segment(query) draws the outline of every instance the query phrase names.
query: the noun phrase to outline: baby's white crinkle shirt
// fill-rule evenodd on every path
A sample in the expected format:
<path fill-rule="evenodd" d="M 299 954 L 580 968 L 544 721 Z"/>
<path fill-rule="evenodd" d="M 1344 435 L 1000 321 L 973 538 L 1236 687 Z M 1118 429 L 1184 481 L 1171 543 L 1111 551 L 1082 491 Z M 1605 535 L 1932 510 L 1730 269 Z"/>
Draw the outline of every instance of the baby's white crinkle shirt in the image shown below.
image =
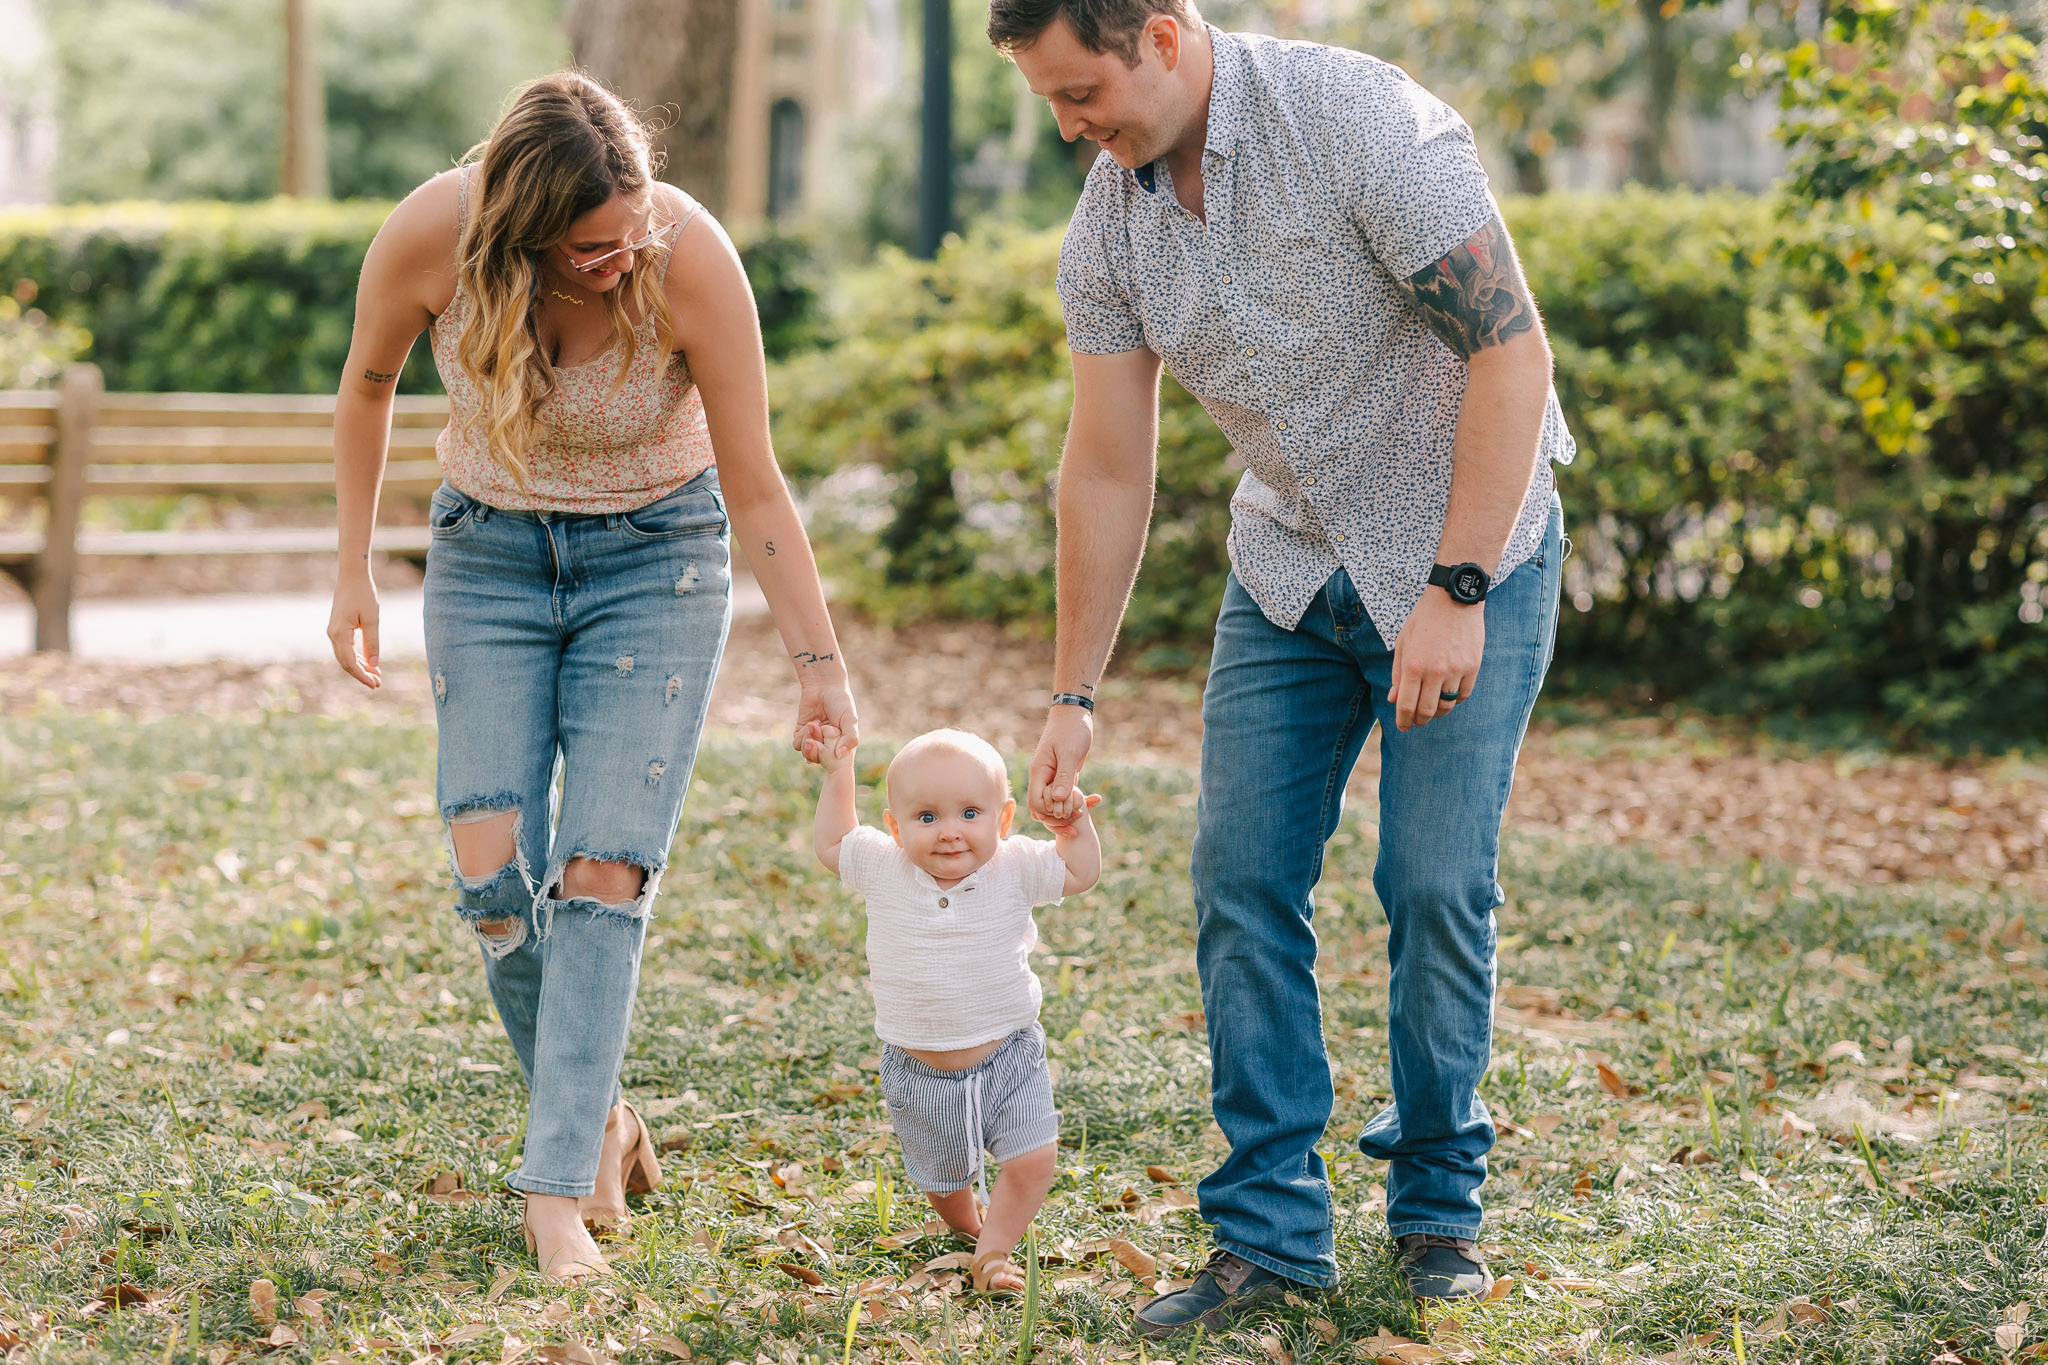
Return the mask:
<path fill-rule="evenodd" d="M 866 944 L 879 1037 L 900 1047 L 939 1051 L 968 1047 L 1001 1038 L 1038 1020 L 1042 989 L 1027 960 L 1038 939 L 1032 908 L 1061 900 L 1067 872 L 1054 842 L 1015 836 L 1003 839 L 993 859 L 952 888 L 942 888 L 912 861 L 885 831 L 862 824 L 845 837 L 839 852 L 842 883 L 865 898 L 869 919 Z"/>

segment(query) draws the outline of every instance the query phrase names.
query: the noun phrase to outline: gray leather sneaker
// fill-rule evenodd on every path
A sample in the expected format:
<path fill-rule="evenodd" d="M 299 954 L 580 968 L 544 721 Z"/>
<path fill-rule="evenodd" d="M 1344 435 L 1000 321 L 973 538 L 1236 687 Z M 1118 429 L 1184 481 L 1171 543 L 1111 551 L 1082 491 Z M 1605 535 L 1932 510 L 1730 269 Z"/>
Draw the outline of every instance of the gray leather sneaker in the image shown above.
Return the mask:
<path fill-rule="evenodd" d="M 1307 1295 L 1318 1292 L 1313 1286 L 1297 1283 L 1225 1251 L 1216 1251 L 1189 1288 L 1163 1295 L 1141 1306 L 1134 1315 L 1134 1332 L 1143 1338 L 1162 1339 L 1200 1327 L 1210 1336 L 1224 1332 L 1237 1317 L 1265 1301 L 1281 1299 L 1290 1288 Z"/>
<path fill-rule="evenodd" d="M 1493 1288 L 1494 1280 L 1474 1241 L 1424 1233 L 1415 1233 L 1398 1238 L 1401 1269 L 1411 1294 L 1418 1299 L 1439 1300 L 1483 1297 Z"/>

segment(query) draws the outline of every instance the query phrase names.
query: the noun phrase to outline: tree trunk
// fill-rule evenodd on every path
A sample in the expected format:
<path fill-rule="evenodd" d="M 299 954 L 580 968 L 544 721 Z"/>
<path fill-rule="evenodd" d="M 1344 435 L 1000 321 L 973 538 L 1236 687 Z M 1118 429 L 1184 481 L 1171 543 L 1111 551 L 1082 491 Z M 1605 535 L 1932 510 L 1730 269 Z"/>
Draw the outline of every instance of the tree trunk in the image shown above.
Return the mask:
<path fill-rule="evenodd" d="M 564 26 L 576 61 L 643 113 L 655 128 L 654 147 L 666 158 L 662 178 L 686 190 L 717 214 L 725 211 L 734 78 L 739 56 L 740 0 L 573 0 Z"/>
<path fill-rule="evenodd" d="M 1668 0 L 1637 0 L 1644 27 L 1644 71 L 1645 93 L 1642 125 L 1633 148 L 1631 178 L 1648 186 L 1663 186 L 1669 178 L 1666 165 L 1670 139 L 1670 125 L 1677 98 L 1678 58 L 1670 16 L 1679 7 Z"/>
<path fill-rule="evenodd" d="M 925 0 L 923 11 L 923 37 L 919 219 L 915 253 L 926 260 L 935 257 L 946 233 L 952 229 L 953 192 L 952 73 L 953 46 L 950 0 Z"/>
<path fill-rule="evenodd" d="M 315 47 L 313 16 L 309 14 L 307 0 L 285 0 L 285 64 L 283 140 L 280 188 L 283 195 L 307 198 L 329 197 L 324 90 Z"/>

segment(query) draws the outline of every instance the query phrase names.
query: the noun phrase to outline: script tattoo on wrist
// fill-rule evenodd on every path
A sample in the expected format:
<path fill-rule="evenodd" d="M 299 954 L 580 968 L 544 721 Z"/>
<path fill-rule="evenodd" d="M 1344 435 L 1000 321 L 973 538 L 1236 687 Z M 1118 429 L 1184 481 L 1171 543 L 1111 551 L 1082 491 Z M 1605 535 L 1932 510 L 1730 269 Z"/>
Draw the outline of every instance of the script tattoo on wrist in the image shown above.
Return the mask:
<path fill-rule="evenodd" d="M 370 368 L 366 368 L 363 373 L 364 379 L 372 383 L 382 384 L 395 382 L 399 376 L 399 372 L 383 372 Z"/>
<path fill-rule="evenodd" d="M 1402 289 L 1429 329 L 1467 361 L 1477 352 L 1505 342 L 1535 326 L 1535 311 L 1504 225 L 1498 216 L 1447 255 L 1401 282 Z"/>
<path fill-rule="evenodd" d="M 821 654 L 810 651 L 801 651 L 792 656 L 799 666 L 806 666 L 836 660 L 836 652 L 830 652 Z"/>

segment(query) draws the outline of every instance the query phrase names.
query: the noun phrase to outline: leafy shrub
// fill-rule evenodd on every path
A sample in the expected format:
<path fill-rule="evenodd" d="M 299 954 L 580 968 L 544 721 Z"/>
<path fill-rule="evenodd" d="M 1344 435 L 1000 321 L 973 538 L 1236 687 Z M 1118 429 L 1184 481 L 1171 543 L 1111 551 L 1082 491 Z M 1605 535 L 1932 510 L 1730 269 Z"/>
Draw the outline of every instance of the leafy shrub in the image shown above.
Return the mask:
<path fill-rule="evenodd" d="M 0 390 L 54 388 L 65 366 L 84 352 L 90 340 L 81 330 L 52 322 L 37 309 L 24 309 L 15 297 L 0 295 Z"/>
<path fill-rule="evenodd" d="M 2042 330 L 2041 275 L 2016 268 L 2002 297 L 1979 290 L 1939 336 L 1954 358 L 1921 357 L 1953 395 L 1952 409 L 1928 430 L 1955 471 L 1886 454 L 1866 425 L 1868 382 L 1838 341 L 1864 303 L 1816 262 L 1908 260 L 1927 228 L 1909 214 L 1805 206 L 1789 217 L 1770 199 L 1632 191 L 1612 196 L 1545 196 L 1504 205 L 1557 354 L 1558 388 L 1582 456 L 1558 475 L 1577 552 L 1569 562 L 1555 686 L 1662 698 L 1686 694 L 1717 706 L 1881 719 L 1903 732 L 1956 745 L 2037 738 L 2048 662 L 2038 603 L 2048 568 Z M 1053 481 L 1072 396 L 1054 280 L 1058 235 L 982 233 L 925 262 L 889 256 L 850 286 L 835 346 L 793 359 L 774 375 L 779 448 L 792 470 L 811 480 L 820 541 L 856 600 L 888 617 L 965 613 L 1043 630 L 1052 622 Z M 1159 491 L 1150 543 L 1125 626 L 1125 645 L 1156 661 L 1188 660 L 1205 645 L 1221 589 L 1229 494 L 1240 472 L 1216 427 L 1169 378 L 1163 396 Z"/>
<path fill-rule="evenodd" d="M 12 290 L 55 319 L 91 332 L 91 352 L 114 390 L 280 393 L 332 392 L 349 345 L 357 278 L 365 251 L 392 205 L 369 201 L 318 204 L 279 200 L 253 204 L 133 204 L 0 211 L 0 292 Z M 816 298 L 808 249 L 800 239 L 770 236 L 741 247 L 760 298 L 764 330 L 774 355 L 809 342 Z M 402 393 L 439 392 L 428 347 L 418 344 L 399 381 Z"/>

